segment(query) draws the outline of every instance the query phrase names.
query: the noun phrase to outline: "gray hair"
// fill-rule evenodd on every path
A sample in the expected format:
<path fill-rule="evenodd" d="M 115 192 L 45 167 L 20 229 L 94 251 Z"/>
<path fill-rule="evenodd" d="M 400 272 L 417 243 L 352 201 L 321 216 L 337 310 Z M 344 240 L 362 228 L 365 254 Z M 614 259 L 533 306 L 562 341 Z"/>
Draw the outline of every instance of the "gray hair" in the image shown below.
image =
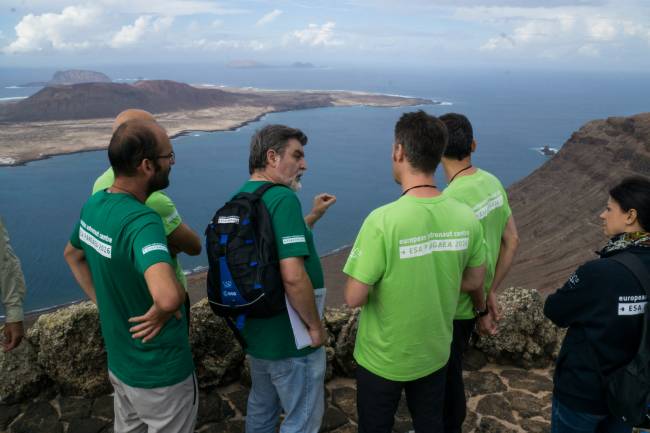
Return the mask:
<path fill-rule="evenodd" d="M 249 173 L 252 174 L 256 170 L 265 168 L 267 164 L 267 154 L 268 150 L 273 150 L 280 155 L 283 156 L 288 140 L 292 139 L 296 139 L 304 146 L 307 144 L 308 138 L 300 129 L 293 128 L 283 125 L 273 124 L 275 125 L 268 125 L 256 131 L 251 140 L 250 146 L 249 163 Z"/>

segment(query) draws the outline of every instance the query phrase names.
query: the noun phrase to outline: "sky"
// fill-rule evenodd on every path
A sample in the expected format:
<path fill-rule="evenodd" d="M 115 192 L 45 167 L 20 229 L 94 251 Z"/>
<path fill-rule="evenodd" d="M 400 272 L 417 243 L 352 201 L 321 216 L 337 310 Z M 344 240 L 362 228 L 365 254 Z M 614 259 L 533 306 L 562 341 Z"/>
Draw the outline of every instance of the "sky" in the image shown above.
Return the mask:
<path fill-rule="evenodd" d="M 392 66 L 396 68 L 435 67 L 465 68 L 472 67 L 530 68 L 650 71 L 650 0 L 419 0 L 279 1 L 251 0 L 230 1 L 186 0 L 0 0 L 0 67 L 72 67 L 86 65 L 156 63 L 164 62 L 225 64 L 241 61 L 251 61 L 269 65 L 284 65 L 296 62 L 309 62 L 316 66 Z"/>

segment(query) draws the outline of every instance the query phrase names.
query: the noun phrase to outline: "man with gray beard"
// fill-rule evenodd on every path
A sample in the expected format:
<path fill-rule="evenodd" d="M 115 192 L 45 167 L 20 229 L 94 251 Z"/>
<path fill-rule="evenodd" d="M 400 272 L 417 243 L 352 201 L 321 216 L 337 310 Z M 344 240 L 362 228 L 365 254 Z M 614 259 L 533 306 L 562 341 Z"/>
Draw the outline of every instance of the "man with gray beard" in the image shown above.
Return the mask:
<path fill-rule="evenodd" d="M 325 342 L 326 336 L 315 302 L 314 290 L 325 286 L 321 264 L 315 248 L 311 227 L 337 199 L 331 194 L 319 194 L 314 200 L 314 210 L 303 219 L 300 201 L 294 191 L 299 190 L 301 178 L 307 168 L 304 149 L 308 139 L 302 131 L 282 125 L 269 125 L 256 132 L 251 141 L 249 161 L 250 178 L 238 192 L 252 193 L 269 182 L 282 185 L 265 191 L 262 200 L 271 217 L 278 255 L 282 281 L 288 301 L 304 323 L 311 338 L 311 346 L 301 349 L 297 348 L 287 311 L 268 318 L 247 318 L 242 331 L 251 370 L 252 387 L 249 395 L 246 420 L 246 433 L 266 433 L 275 432 L 280 413 L 284 410 L 285 418 L 279 430 L 283 433 L 318 433 L 324 411 Z"/>

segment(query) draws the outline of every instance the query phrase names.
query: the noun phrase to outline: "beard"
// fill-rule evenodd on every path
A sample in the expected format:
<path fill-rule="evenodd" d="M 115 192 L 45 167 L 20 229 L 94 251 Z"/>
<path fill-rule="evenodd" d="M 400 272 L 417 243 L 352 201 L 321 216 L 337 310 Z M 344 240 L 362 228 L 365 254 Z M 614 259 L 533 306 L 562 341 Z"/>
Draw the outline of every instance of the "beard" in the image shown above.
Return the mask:
<path fill-rule="evenodd" d="M 291 182 L 289 186 L 294 192 L 297 192 L 301 190 L 302 186 L 301 179 L 302 175 L 299 175 L 297 176 L 291 180 Z"/>
<path fill-rule="evenodd" d="M 155 175 L 150 179 L 147 190 L 149 195 L 154 192 L 164 189 L 168 187 L 170 182 L 169 179 L 169 175 L 171 170 L 171 166 L 169 169 L 165 170 L 158 166 L 157 165 Z"/>

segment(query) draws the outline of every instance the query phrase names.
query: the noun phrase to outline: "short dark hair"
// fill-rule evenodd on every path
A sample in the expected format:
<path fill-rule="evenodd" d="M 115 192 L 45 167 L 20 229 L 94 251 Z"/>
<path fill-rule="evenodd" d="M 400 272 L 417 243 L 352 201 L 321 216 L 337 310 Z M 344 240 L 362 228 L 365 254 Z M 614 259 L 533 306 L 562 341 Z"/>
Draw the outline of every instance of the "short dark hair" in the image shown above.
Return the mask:
<path fill-rule="evenodd" d="M 152 121 L 136 120 L 131 120 L 121 124 L 113 134 L 108 149 L 108 154 L 109 160 L 114 172 L 115 176 L 123 176 L 130 177 L 136 174 L 137 168 L 144 159 L 150 159 L 157 165 L 156 159 L 158 147 L 158 139 L 155 129 L 156 123 Z"/>
<path fill-rule="evenodd" d="M 440 116 L 440 120 L 446 125 L 449 134 L 448 143 L 444 153 L 445 158 L 455 158 L 460 161 L 471 154 L 471 148 L 473 140 L 473 129 L 471 124 L 467 117 L 458 113 L 448 113 Z"/>
<path fill-rule="evenodd" d="M 414 169 L 424 173 L 433 173 L 440 162 L 444 150 L 448 140 L 448 134 L 444 123 L 434 116 L 430 115 L 420 109 L 419 111 L 403 114 L 395 125 L 395 143 L 403 146 L 407 160 Z"/>
<path fill-rule="evenodd" d="M 299 129 L 293 128 L 283 125 L 274 124 L 268 125 L 256 131 L 251 140 L 250 146 L 249 163 L 249 173 L 252 174 L 256 170 L 265 168 L 267 164 L 267 159 L 266 155 L 268 150 L 272 149 L 282 156 L 283 156 L 288 140 L 293 139 L 297 139 L 304 147 L 308 141 L 307 136 Z"/>
<path fill-rule="evenodd" d="M 608 192 L 611 198 L 616 201 L 624 212 L 635 209 L 637 213 L 637 218 L 644 231 L 650 231 L 650 179 L 642 176 L 633 176 L 625 178 Z"/>

